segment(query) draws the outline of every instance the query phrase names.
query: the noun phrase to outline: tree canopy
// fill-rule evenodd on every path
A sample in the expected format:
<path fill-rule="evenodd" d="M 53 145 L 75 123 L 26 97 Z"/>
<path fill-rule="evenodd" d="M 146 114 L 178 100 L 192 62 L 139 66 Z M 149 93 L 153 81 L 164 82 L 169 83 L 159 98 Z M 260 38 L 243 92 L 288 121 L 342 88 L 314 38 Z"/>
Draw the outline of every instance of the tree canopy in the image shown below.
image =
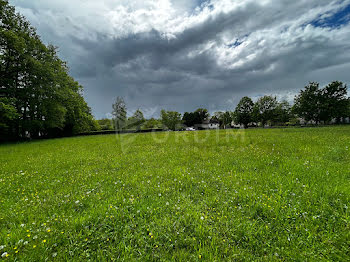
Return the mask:
<path fill-rule="evenodd" d="M 98 128 L 97 124 L 93 118 L 90 110 L 82 95 L 82 87 L 69 75 L 66 63 L 59 59 L 56 47 L 43 44 L 34 27 L 22 16 L 16 12 L 14 7 L 9 5 L 8 1 L 0 0 L 0 113 L 1 117 L 0 128 L 0 134 L 3 139 L 18 139 L 26 137 L 34 138 L 67 135 L 93 130 Z"/>
<path fill-rule="evenodd" d="M 251 98 L 247 97 L 243 97 L 238 104 L 235 110 L 234 115 L 234 119 L 236 123 L 241 124 L 243 124 L 245 128 L 246 126 L 247 128 L 248 124 L 252 122 L 252 116 L 253 112 L 254 104 Z"/>
<path fill-rule="evenodd" d="M 164 126 L 171 130 L 176 130 L 180 127 L 182 122 L 181 119 L 181 114 L 175 111 L 169 111 L 161 110 L 161 121 Z"/>
<path fill-rule="evenodd" d="M 259 98 L 255 104 L 254 103 L 253 116 L 256 122 L 261 122 L 263 126 L 268 122 L 266 121 L 272 121 L 275 119 L 276 115 L 276 111 L 278 104 L 276 97 L 270 96 L 264 96 L 260 98 Z"/>
<path fill-rule="evenodd" d="M 315 121 L 317 124 L 321 121 L 328 122 L 334 119 L 338 119 L 349 116 L 348 109 L 347 86 L 338 81 L 334 81 L 325 87 L 321 89 L 319 87 L 319 83 L 314 82 L 310 82 L 295 98 L 295 102 L 293 107 L 293 111 L 298 115 L 303 118 L 307 121 Z"/>

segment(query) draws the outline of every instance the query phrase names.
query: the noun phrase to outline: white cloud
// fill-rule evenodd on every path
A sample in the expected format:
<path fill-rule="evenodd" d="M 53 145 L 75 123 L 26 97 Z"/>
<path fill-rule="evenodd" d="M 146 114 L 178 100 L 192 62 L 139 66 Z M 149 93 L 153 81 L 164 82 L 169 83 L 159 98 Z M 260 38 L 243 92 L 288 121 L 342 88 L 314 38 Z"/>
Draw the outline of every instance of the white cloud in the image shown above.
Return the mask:
<path fill-rule="evenodd" d="M 73 0 L 37 0 L 33 1 L 21 0 L 9 1 L 36 26 L 44 41 L 60 46 L 62 57 L 68 60 L 72 72 L 87 88 L 87 98 L 97 115 L 108 113 L 105 100 L 117 95 L 123 95 L 130 98 L 131 106 L 137 108 L 140 103 L 146 108 L 159 108 L 168 106 L 180 111 L 190 110 L 199 105 L 216 105 L 217 108 L 231 105 L 242 95 L 256 96 L 273 93 L 290 98 L 293 93 L 311 80 L 328 82 L 337 79 L 350 82 L 350 77 L 346 72 L 350 59 L 350 24 L 335 28 L 314 27 L 311 22 L 317 19 L 321 21 L 331 17 L 342 8 L 350 5 L 350 0 L 302 0 L 298 1 L 282 0 L 213 0 L 209 1 L 187 0 Z M 230 95 L 238 98 L 229 98 Z"/>

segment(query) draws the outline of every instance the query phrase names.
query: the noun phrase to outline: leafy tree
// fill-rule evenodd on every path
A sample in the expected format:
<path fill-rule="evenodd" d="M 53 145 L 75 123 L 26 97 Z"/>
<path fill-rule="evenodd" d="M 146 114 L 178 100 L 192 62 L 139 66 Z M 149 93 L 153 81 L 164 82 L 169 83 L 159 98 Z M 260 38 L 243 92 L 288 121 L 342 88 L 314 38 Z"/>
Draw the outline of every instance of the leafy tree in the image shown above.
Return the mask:
<path fill-rule="evenodd" d="M 260 98 L 259 98 L 257 102 L 254 104 L 253 115 L 253 116 L 257 122 L 261 122 L 264 127 L 268 121 L 275 121 L 276 117 L 276 111 L 278 104 L 276 97 L 268 96 L 264 96 Z"/>
<path fill-rule="evenodd" d="M 143 129 L 152 129 L 161 128 L 162 124 L 162 122 L 160 120 L 153 118 L 146 120 L 142 126 Z"/>
<path fill-rule="evenodd" d="M 1 118 L 0 127 L 0 135 L 1 139 L 0 140 L 3 140 L 12 138 L 13 130 L 13 122 L 18 116 L 16 109 L 14 105 L 15 104 L 13 99 L 4 98 L 0 98 L 0 120 Z"/>
<path fill-rule="evenodd" d="M 181 118 L 181 114 L 175 111 L 169 111 L 161 110 L 161 121 L 164 126 L 171 130 L 177 130 L 181 124 L 182 123 Z"/>
<path fill-rule="evenodd" d="M 105 118 L 103 119 L 97 120 L 97 121 L 99 125 L 102 130 L 113 130 L 113 121 L 111 119 Z"/>
<path fill-rule="evenodd" d="M 135 128 L 135 126 L 137 130 L 139 130 L 141 129 L 141 125 L 145 122 L 145 119 L 143 114 L 141 110 L 139 109 L 134 112 L 133 116 L 132 116 L 128 118 L 128 128 Z"/>
<path fill-rule="evenodd" d="M 293 110 L 299 117 L 303 118 L 307 121 L 311 121 L 312 120 L 316 122 L 317 123 L 319 123 L 321 117 L 320 100 L 320 96 L 319 83 L 314 82 L 310 82 L 309 85 L 305 86 L 304 90 L 300 91 L 299 95 L 296 96 L 294 102 Z"/>
<path fill-rule="evenodd" d="M 239 124 L 243 124 L 244 127 L 247 128 L 249 123 L 251 123 L 253 119 L 253 112 L 254 104 L 251 98 L 247 97 L 243 97 L 240 101 L 236 107 L 234 114 L 234 118 L 235 122 Z"/>
<path fill-rule="evenodd" d="M 276 116 L 275 120 L 276 122 L 285 124 L 285 123 L 289 122 L 290 119 L 292 115 L 291 112 L 291 107 L 289 103 L 285 100 L 283 101 L 278 103 L 277 107 L 276 108 Z"/>
<path fill-rule="evenodd" d="M 215 112 L 213 116 L 219 123 L 221 127 L 225 128 L 229 125 L 230 125 L 233 119 L 232 116 L 231 112 L 227 111 L 225 112 Z"/>
<path fill-rule="evenodd" d="M 185 112 L 182 119 L 185 126 L 189 126 L 188 127 L 197 125 L 198 124 L 202 124 L 205 120 L 209 119 L 210 114 L 209 116 L 208 110 L 203 108 L 200 108 L 193 112 Z"/>
<path fill-rule="evenodd" d="M 127 112 L 126 105 L 123 98 L 119 97 L 118 96 L 114 104 L 112 105 L 113 109 L 112 113 L 115 125 L 115 130 L 119 131 L 125 128 L 127 119 Z"/>
<path fill-rule="evenodd" d="M 11 101 L 11 111 L 16 110 L 11 118 L 1 118 L 0 125 L 8 125 L 7 132 L 16 138 L 57 136 L 68 135 L 91 130 L 98 128 L 89 108 L 81 95 L 82 87 L 69 76 L 66 64 L 58 58 L 57 49 L 51 45 L 47 46 L 42 43 L 35 30 L 24 17 L 15 12 L 15 8 L 9 5 L 8 1 L 0 0 L 0 97 Z M 2 110 L 10 110 L 8 106 Z"/>
<path fill-rule="evenodd" d="M 326 122 L 328 122 L 335 118 L 339 121 L 342 117 L 346 116 L 348 103 L 347 96 L 347 86 L 342 83 L 343 82 L 335 81 L 320 90 L 320 119 Z"/>
<path fill-rule="evenodd" d="M 192 112 L 185 112 L 182 119 L 185 126 L 190 127 L 195 125 L 196 123 L 196 114 Z M 198 119 L 197 121 L 199 121 Z M 199 120 L 199 117 L 198 118 Z"/>
<path fill-rule="evenodd" d="M 214 112 L 213 117 L 212 115 L 211 120 L 214 120 L 218 122 L 221 128 L 222 127 L 224 126 L 223 122 L 223 118 L 224 112 L 220 111 L 216 112 Z"/>
<path fill-rule="evenodd" d="M 210 115 L 207 109 L 201 108 L 198 109 L 194 112 L 195 116 L 195 124 L 202 124 L 204 121 L 209 119 Z"/>

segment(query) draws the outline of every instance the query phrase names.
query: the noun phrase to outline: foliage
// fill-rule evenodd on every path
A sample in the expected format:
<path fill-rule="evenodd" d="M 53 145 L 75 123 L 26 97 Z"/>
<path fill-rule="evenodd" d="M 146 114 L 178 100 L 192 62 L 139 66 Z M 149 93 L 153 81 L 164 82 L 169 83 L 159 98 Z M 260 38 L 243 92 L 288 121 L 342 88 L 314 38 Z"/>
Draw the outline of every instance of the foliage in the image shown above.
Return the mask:
<path fill-rule="evenodd" d="M 127 112 L 126 105 L 123 98 L 118 96 L 115 101 L 115 102 L 112 106 L 113 110 L 112 113 L 114 122 L 115 130 L 119 131 L 124 129 L 126 128 L 127 118 Z"/>
<path fill-rule="evenodd" d="M 155 129 L 162 128 L 162 124 L 161 120 L 156 119 L 154 118 L 150 118 L 152 119 L 145 120 L 145 121 L 142 126 L 142 129 Z"/>
<path fill-rule="evenodd" d="M 346 116 L 348 103 L 347 96 L 347 86 L 342 83 L 343 82 L 335 81 L 324 87 L 320 92 L 320 102 L 321 108 L 320 119 L 326 122 L 328 122 L 335 118 L 335 119 L 339 119 Z"/>
<path fill-rule="evenodd" d="M 108 135 L 66 138 L 0 146 L 0 256 L 6 252 L 9 257 L 3 261 L 221 261 L 347 261 L 349 257 L 350 147 L 350 125 L 345 127 L 232 130 L 189 132 L 164 132 L 148 134 Z"/>
<path fill-rule="evenodd" d="M 253 114 L 254 104 L 251 98 L 247 97 L 243 97 L 238 104 L 235 110 L 234 115 L 234 119 L 237 124 L 243 124 L 245 128 L 247 128 L 249 123 L 251 123 L 253 120 Z"/>
<path fill-rule="evenodd" d="M 207 109 L 201 108 L 198 109 L 194 112 L 197 116 L 198 121 L 197 119 L 196 125 L 197 124 L 202 124 L 204 121 L 209 119 L 210 115 Z"/>
<path fill-rule="evenodd" d="M 328 122 L 335 118 L 335 119 L 339 119 L 347 116 L 347 86 L 342 83 L 343 82 L 335 81 L 320 90 L 319 83 L 312 82 L 302 90 L 299 95 L 295 97 L 294 112 L 307 121 L 315 121 L 317 124 L 321 121 Z"/>
<path fill-rule="evenodd" d="M 199 124 L 202 124 L 204 121 L 209 119 L 210 115 L 207 109 L 201 108 L 200 108 L 193 112 L 185 112 L 182 119 L 185 126 L 192 127 Z"/>
<path fill-rule="evenodd" d="M 314 82 L 310 82 L 309 85 L 305 86 L 304 90 L 301 90 L 299 94 L 295 98 L 294 102 L 293 111 L 299 116 L 303 118 L 307 121 L 311 121 L 312 120 L 318 123 L 320 120 L 320 116 L 321 112 L 320 107 L 320 96 L 319 83 Z"/>
<path fill-rule="evenodd" d="M 103 130 L 111 130 L 115 129 L 113 127 L 113 121 L 111 119 L 105 118 L 103 119 L 97 120 L 98 123 L 102 131 Z"/>
<path fill-rule="evenodd" d="M 291 118 L 292 117 L 291 108 L 290 104 L 285 100 L 284 100 L 280 102 L 279 101 L 276 108 L 276 112 L 274 120 L 275 123 L 280 124 L 288 123 Z"/>
<path fill-rule="evenodd" d="M 198 121 L 199 123 L 199 119 L 197 119 L 196 114 L 193 112 L 185 112 L 182 119 L 185 126 L 189 127 L 193 127 Z"/>
<path fill-rule="evenodd" d="M 145 121 L 144 115 L 140 109 L 139 109 L 134 112 L 133 116 L 129 117 L 127 123 L 128 129 L 131 129 L 136 128 L 136 130 L 140 130 L 141 128 L 141 127 Z"/>
<path fill-rule="evenodd" d="M 81 95 L 82 87 L 69 76 L 66 64 L 58 58 L 56 48 L 50 45 L 46 46 L 41 41 L 35 30 L 24 17 L 16 13 L 14 7 L 10 6 L 7 1 L 0 0 L 0 80 L 1 114 L 6 114 L 1 119 L 2 135 L 7 138 L 17 139 L 27 137 L 43 137 L 69 135 L 82 131 L 89 131 L 97 127 L 94 121 L 89 108 Z"/>
<path fill-rule="evenodd" d="M 181 114 L 175 111 L 169 111 L 161 110 L 161 121 L 164 126 L 171 130 L 176 130 L 180 129 L 182 121 L 181 120 Z"/>
<path fill-rule="evenodd" d="M 268 121 L 273 122 L 276 118 L 278 103 L 276 97 L 270 96 L 264 96 L 260 98 L 259 98 L 255 104 L 254 105 L 253 113 L 253 117 L 256 121 L 257 122 L 261 122 L 262 126 L 266 126 L 265 125 Z"/>
<path fill-rule="evenodd" d="M 11 126 L 14 120 L 18 119 L 18 114 L 15 107 L 15 101 L 14 99 L 4 98 L 0 98 L 0 120 L 1 118 L 0 127 L 0 136 L 9 138 L 13 132 L 15 130 L 11 130 Z"/>
<path fill-rule="evenodd" d="M 220 127 L 227 128 L 225 127 L 230 126 L 233 119 L 231 112 L 227 111 L 225 112 L 221 112 L 221 111 L 219 112 L 215 112 L 212 118 L 216 119 L 219 122 L 220 126 Z"/>

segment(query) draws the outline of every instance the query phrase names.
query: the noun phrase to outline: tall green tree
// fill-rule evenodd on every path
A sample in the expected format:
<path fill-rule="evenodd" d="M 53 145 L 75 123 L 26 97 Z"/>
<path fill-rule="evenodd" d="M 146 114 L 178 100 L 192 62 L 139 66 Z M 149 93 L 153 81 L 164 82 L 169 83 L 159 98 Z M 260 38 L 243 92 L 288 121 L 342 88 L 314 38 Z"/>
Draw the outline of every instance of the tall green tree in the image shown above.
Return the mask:
<path fill-rule="evenodd" d="M 115 125 L 115 130 L 118 131 L 122 130 L 126 127 L 127 117 L 127 110 L 126 105 L 123 98 L 118 96 L 115 101 L 113 105 L 112 104 L 113 109 L 112 113 Z"/>
<path fill-rule="evenodd" d="M 7 139 L 11 138 L 11 134 L 14 132 L 12 122 L 18 118 L 18 114 L 15 107 L 15 103 L 13 99 L 4 98 L 0 98 L 0 120 L 1 118 L 0 127 L 0 135 L 3 139 L 7 138 Z"/>
<path fill-rule="evenodd" d="M 247 128 L 249 123 L 251 123 L 253 120 L 253 112 L 254 104 L 251 98 L 250 98 L 246 96 L 242 98 L 236 107 L 236 108 L 234 112 L 234 121 L 238 124 L 243 124 L 244 127 Z"/>
<path fill-rule="evenodd" d="M 203 108 L 199 108 L 194 112 L 195 116 L 195 124 L 202 124 L 204 121 L 209 119 L 210 115 L 207 109 Z"/>
<path fill-rule="evenodd" d="M 291 109 L 291 105 L 286 100 L 282 100 L 284 101 L 278 102 L 276 109 L 275 122 L 279 123 L 280 124 L 284 124 L 288 122 L 292 116 Z"/>
<path fill-rule="evenodd" d="M 69 76 L 67 64 L 59 59 L 56 48 L 42 43 L 36 31 L 24 17 L 16 13 L 15 8 L 9 5 L 8 1 L 0 0 L 0 97 L 11 102 L 11 109 L 16 111 L 11 118 L 0 119 L 0 126 L 6 121 L 8 135 L 16 139 L 27 137 L 43 137 L 68 135 L 91 130 L 97 127 L 90 110 L 81 93 L 82 87 Z"/>
<path fill-rule="evenodd" d="M 185 112 L 182 119 L 185 126 L 190 127 L 194 126 L 196 123 L 196 114 L 193 112 Z M 199 121 L 198 119 L 197 121 Z M 198 118 L 199 120 L 199 117 Z"/>
<path fill-rule="evenodd" d="M 347 96 L 347 86 L 342 83 L 343 82 L 335 81 L 320 90 L 320 119 L 326 122 L 332 121 L 330 120 L 337 119 L 339 123 L 341 117 L 346 117 L 348 103 Z"/>
<path fill-rule="evenodd" d="M 220 127 L 225 128 L 230 125 L 233 119 L 232 116 L 231 112 L 227 111 L 226 112 L 218 111 L 220 112 L 215 112 L 213 115 L 214 118 L 219 122 L 220 126 Z"/>
<path fill-rule="evenodd" d="M 319 87 L 319 83 L 315 82 L 311 82 L 302 90 L 301 90 L 299 94 L 295 97 L 294 101 L 293 112 L 294 112 L 300 117 L 306 120 L 306 121 L 310 121 L 312 120 L 316 122 L 318 124 L 321 118 L 321 104 L 320 106 L 321 101 L 320 99 L 321 93 Z"/>
<path fill-rule="evenodd" d="M 173 111 L 169 111 L 161 110 L 161 123 L 169 129 L 174 131 L 179 129 L 182 123 L 181 119 L 181 115 L 179 112 Z"/>
<path fill-rule="evenodd" d="M 256 122 L 261 122 L 262 126 L 265 126 L 268 121 L 274 122 L 275 121 L 277 112 L 276 111 L 278 104 L 276 97 L 270 96 L 264 96 L 260 98 L 259 98 L 257 102 L 254 104 L 253 115 L 254 119 L 255 118 Z"/>
<path fill-rule="evenodd" d="M 129 129 L 132 128 L 136 128 L 136 130 L 140 130 L 141 128 L 141 127 L 145 121 L 144 115 L 140 109 L 137 109 L 132 116 L 128 118 L 128 121 L 127 125 Z"/>

